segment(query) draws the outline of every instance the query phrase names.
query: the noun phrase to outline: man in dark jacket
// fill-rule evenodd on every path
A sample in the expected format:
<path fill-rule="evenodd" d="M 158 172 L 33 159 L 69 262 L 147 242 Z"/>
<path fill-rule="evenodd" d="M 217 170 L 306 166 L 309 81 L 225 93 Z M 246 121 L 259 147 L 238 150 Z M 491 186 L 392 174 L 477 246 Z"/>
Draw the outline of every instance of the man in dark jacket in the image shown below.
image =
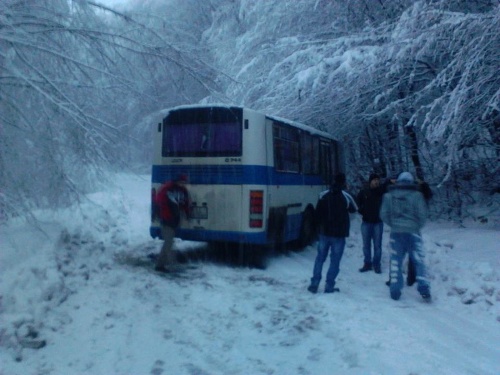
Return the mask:
<path fill-rule="evenodd" d="M 380 274 L 381 270 L 382 239 L 383 231 L 383 223 L 379 215 L 383 195 L 386 191 L 386 187 L 380 185 L 380 177 L 376 174 L 369 175 L 369 186 L 361 190 L 357 196 L 357 203 L 359 208 L 359 212 L 362 216 L 361 232 L 363 243 L 364 265 L 359 271 L 366 272 L 373 269 L 375 273 Z M 372 259 L 371 243 L 373 242 L 373 257 Z"/>
<path fill-rule="evenodd" d="M 187 176 L 181 173 L 176 180 L 167 182 L 160 187 L 157 196 L 157 203 L 159 207 L 159 211 L 162 237 L 164 241 L 162 248 L 156 262 L 155 270 L 161 272 L 168 272 L 168 268 L 176 264 L 176 259 L 172 249 L 175 232 L 180 223 L 181 215 L 182 210 L 188 217 L 189 209 L 189 196 L 186 188 Z"/>
<path fill-rule="evenodd" d="M 313 270 L 313 275 L 308 291 L 312 293 L 317 293 L 319 284 L 321 280 L 323 265 L 331 248 L 330 265 L 326 277 L 325 293 L 332 293 L 339 290 L 335 286 L 335 280 L 339 272 L 339 266 L 344 251 L 346 239 L 349 235 L 350 223 L 349 213 L 353 213 L 357 211 L 357 206 L 352 196 L 342 190 L 345 186 L 345 176 L 342 172 L 335 176 L 334 183 L 328 191 L 322 193 L 319 198 L 315 212 L 316 222 L 319 229 L 319 234 L 318 251 Z"/>

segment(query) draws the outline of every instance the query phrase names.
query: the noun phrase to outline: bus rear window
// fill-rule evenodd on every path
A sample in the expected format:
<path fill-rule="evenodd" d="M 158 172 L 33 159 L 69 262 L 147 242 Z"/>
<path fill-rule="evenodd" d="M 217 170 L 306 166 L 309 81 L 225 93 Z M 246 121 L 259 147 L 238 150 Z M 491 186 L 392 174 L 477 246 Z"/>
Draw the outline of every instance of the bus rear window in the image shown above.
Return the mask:
<path fill-rule="evenodd" d="M 215 117 L 212 110 L 211 112 L 206 111 L 202 112 L 198 110 L 194 116 L 192 112 L 186 113 L 183 117 L 181 113 L 168 117 L 164 120 L 162 156 L 167 157 L 199 157 L 238 156 L 242 156 L 242 129 L 240 117 L 218 112 Z"/>
<path fill-rule="evenodd" d="M 241 156 L 241 128 L 240 124 L 231 123 L 233 124 L 194 124 L 170 125 L 164 129 L 163 156 L 167 157 L 186 156 Z"/>

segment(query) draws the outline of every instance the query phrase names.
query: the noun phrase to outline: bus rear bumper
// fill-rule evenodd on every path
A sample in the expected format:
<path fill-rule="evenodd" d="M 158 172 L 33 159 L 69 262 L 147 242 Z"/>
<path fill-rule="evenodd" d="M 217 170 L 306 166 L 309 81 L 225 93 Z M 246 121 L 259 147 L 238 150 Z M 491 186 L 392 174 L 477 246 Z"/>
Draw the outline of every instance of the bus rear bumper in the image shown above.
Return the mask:
<path fill-rule="evenodd" d="M 240 243 L 264 245 L 269 243 L 266 232 L 265 231 L 259 232 L 241 232 L 219 231 L 202 231 L 190 229 L 178 228 L 176 231 L 176 237 L 184 240 L 206 242 L 223 242 Z M 162 239 L 160 227 L 152 227 L 150 229 L 150 234 L 152 238 L 157 238 Z"/>

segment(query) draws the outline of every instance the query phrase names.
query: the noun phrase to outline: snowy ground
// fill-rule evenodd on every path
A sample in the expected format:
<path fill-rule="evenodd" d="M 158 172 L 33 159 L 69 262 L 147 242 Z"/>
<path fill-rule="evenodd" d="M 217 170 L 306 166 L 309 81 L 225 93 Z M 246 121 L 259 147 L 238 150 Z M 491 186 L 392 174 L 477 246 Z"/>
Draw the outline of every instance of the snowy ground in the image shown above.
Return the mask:
<path fill-rule="evenodd" d="M 0 375 L 57 374 L 353 374 L 500 374 L 500 229 L 475 226 L 459 228 L 447 223 L 429 223 L 424 232 L 432 283 L 433 304 L 422 303 L 415 287 L 405 288 L 400 301 L 391 301 L 387 287 L 387 246 L 384 247 L 383 275 L 357 272 L 362 262 L 359 219 L 355 218 L 337 282 L 341 293 L 312 295 L 306 291 L 315 255 L 314 247 L 273 257 L 266 270 L 240 268 L 207 258 L 186 274 L 187 278 L 165 279 L 138 267 L 130 267 L 117 261 L 122 255 L 138 255 L 158 251 L 161 242 L 149 239 L 149 177 L 121 175 L 118 181 L 122 187 L 91 195 L 78 211 L 69 209 L 53 214 L 38 212 L 41 223 L 38 229 L 15 223 L 0 228 Z M 177 248 L 184 253 L 192 251 L 198 244 L 178 241 Z"/>

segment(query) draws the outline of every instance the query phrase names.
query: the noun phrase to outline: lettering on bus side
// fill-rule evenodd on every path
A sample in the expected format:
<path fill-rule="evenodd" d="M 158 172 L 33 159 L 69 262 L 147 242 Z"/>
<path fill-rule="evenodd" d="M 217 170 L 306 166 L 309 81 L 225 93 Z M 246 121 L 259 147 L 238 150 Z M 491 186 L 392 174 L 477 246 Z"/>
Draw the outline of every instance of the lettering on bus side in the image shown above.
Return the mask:
<path fill-rule="evenodd" d="M 184 160 L 181 158 L 177 158 L 175 159 L 171 159 L 171 162 L 174 163 L 180 163 Z"/>
<path fill-rule="evenodd" d="M 241 158 L 236 158 L 232 157 L 230 158 L 226 158 L 225 161 L 227 163 L 237 162 L 241 162 Z"/>

